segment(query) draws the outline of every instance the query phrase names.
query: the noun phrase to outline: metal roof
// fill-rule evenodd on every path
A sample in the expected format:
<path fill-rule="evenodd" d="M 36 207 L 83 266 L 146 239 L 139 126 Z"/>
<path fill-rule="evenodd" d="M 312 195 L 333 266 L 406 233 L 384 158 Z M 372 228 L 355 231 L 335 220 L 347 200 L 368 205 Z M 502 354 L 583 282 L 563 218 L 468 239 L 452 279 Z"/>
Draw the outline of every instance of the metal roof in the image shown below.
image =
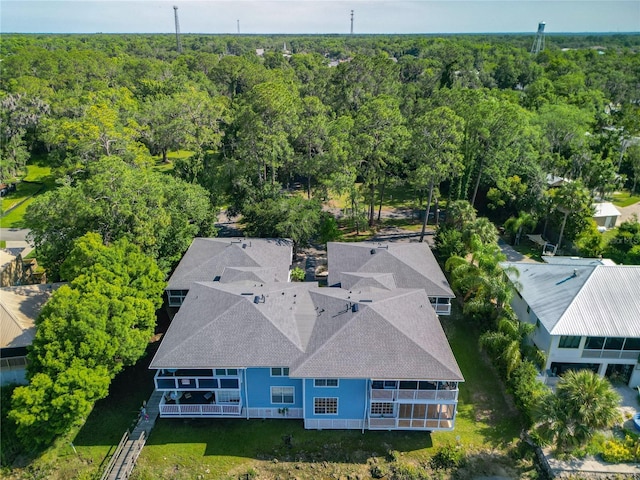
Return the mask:
<path fill-rule="evenodd" d="M 608 265 L 616 265 L 616 263 L 609 259 L 595 258 L 572 257 L 566 256 L 543 255 L 542 258 L 545 263 L 552 264 L 560 264 L 577 266 L 578 265 L 585 266 Z"/>
<path fill-rule="evenodd" d="M 168 281 L 167 290 L 189 289 L 194 282 L 203 281 L 212 281 L 217 277 L 224 277 L 227 282 L 235 278 L 239 281 L 256 279 L 266 282 L 287 282 L 292 258 L 292 241 L 285 239 L 238 238 L 195 238 Z M 227 267 L 234 271 L 226 272 Z"/>
<path fill-rule="evenodd" d="M 420 289 L 396 289 L 392 291 L 370 287 L 351 291 L 333 288 L 320 288 L 311 283 L 257 284 L 252 286 L 214 282 L 204 282 L 194 284 L 164 337 L 150 368 L 189 368 L 290 366 L 291 377 L 382 378 L 427 379 L 449 381 L 463 381 L 462 376 L 442 328 L 425 292 Z"/>
<path fill-rule="evenodd" d="M 592 204 L 595 209 L 595 212 L 593 216 L 594 218 L 616 216 L 620 216 L 621 212 L 610 202 L 603 202 L 599 203 Z"/>
<path fill-rule="evenodd" d="M 640 266 L 604 265 L 593 265 L 508 263 L 503 265 L 514 268 L 520 273 L 507 272 L 510 278 L 519 283 L 519 292 L 546 330 L 553 335 L 597 336 L 614 337 L 640 337 Z"/>
<path fill-rule="evenodd" d="M 352 279 L 343 277 L 357 273 L 392 273 L 397 288 L 423 288 L 429 297 L 436 297 L 455 298 L 448 282 L 429 247 L 426 243 L 390 243 L 368 242 L 349 243 L 329 242 L 327 246 L 328 268 L 328 284 L 331 286 L 344 283 L 348 284 Z"/>

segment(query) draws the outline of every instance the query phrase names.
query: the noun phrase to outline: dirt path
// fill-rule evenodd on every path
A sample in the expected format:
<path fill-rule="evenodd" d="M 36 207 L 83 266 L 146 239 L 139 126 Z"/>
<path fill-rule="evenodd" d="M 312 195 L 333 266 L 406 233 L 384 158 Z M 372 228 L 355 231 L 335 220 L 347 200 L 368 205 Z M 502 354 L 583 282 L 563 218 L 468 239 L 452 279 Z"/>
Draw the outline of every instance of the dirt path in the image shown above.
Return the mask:
<path fill-rule="evenodd" d="M 639 202 L 626 207 L 617 207 L 621 214 L 616 223 L 618 225 L 623 222 L 630 219 L 635 213 L 640 219 L 640 202 Z"/>

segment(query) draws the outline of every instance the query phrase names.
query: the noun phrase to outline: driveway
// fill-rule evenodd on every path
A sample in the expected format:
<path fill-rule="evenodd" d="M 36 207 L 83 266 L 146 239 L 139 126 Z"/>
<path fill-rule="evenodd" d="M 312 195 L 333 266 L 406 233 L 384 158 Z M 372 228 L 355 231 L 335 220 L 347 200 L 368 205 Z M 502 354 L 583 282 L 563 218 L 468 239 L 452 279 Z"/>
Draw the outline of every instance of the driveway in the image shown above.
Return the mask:
<path fill-rule="evenodd" d="M 540 263 L 518 252 L 509 245 L 503 240 L 500 237 L 498 240 L 498 244 L 502 252 L 506 257 L 506 261 L 513 262 Z"/>
<path fill-rule="evenodd" d="M 617 207 L 621 214 L 616 223 L 617 227 L 623 222 L 630 219 L 635 213 L 640 220 L 640 202 L 639 202 L 626 207 Z"/>

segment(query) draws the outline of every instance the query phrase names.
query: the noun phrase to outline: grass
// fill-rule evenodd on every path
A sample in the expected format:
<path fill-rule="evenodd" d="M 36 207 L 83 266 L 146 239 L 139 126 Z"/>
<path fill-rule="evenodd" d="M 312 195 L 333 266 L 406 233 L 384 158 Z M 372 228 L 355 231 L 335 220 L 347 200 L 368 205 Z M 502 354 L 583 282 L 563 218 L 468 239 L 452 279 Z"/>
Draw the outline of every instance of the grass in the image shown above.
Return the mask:
<path fill-rule="evenodd" d="M 132 479 L 168 478 L 183 479 L 199 477 L 218 479 L 234 478 L 252 471 L 269 478 L 281 472 L 295 472 L 296 478 L 329 478 L 334 475 L 362 475 L 373 457 L 384 456 L 390 450 L 397 451 L 402 458 L 410 462 L 424 462 L 432 456 L 436 449 L 448 443 L 458 443 L 470 449 L 496 449 L 503 452 L 516 441 L 522 427 L 519 414 L 505 397 L 500 381 L 478 351 L 478 331 L 457 312 L 445 321 L 445 326 L 452 348 L 466 381 L 461 387 L 455 431 L 430 434 L 422 432 L 328 431 L 304 430 L 301 420 L 188 420 L 162 419 L 158 421 L 141 455 Z M 292 447 L 285 446 L 283 438 L 292 435 Z"/>
<path fill-rule="evenodd" d="M 461 386 L 455 431 L 429 434 L 423 432 L 329 431 L 304 430 L 300 420 L 160 419 L 149 438 L 132 476 L 133 480 L 164 478 L 183 479 L 200 478 L 221 479 L 234 478 L 252 471 L 269 478 L 279 476 L 288 479 L 293 471 L 298 478 L 329 478 L 336 475 L 369 476 L 369 464 L 374 461 L 384 463 L 388 451 L 396 451 L 402 461 L 417 464 L 427 461 L 440 446 L 456 443 L 473 452 L 481 450 L 496 455 L 494 463 L 508 466 L 514 462 L 506 456 L 507 450 L 517 441 L 521 426 L 520 416 L 505 396 L 500 381 L 478 349 L 478 332 L 474 325 L 460 314 L 456 304 L 452 317 L 443 317 L 443 325 L 465 380 Z M 127 369 L 112 382 L 109 397 L 98 402 L 82 428 L 59 440 L 55 445 L 24 464 L 29 466 L 12 470 L 13 478 L 47 478 L 53 480 L 73 478 L 94 478 L 102 471 L 123 433 L 135 419 L 140 405 L 151 394 L 153 373 L 147 369 L 153 350 L 136 366 Z M 293 437 L 290 447 L 283 440 L 287 436 Z M 41 477 L 35 477 L 33 472 L 40 472 Z"/>
<path fill-rule="evenodd" d="M 23 179 L 23 182 L 18 183 L 16 191 L 11 193 L 2 199 L 2 212 L 3 214 L 13 207 L 13 210 L 3 215 L 0 221 L 2 227 L 7 228 L 19 228 L 24 227 L 23 218 L 27 208 L 34 198 L 55 187 L 56 183 L 51 171 L 51 167 L 43 165 L 44 161 L 43 157 L 36 157 L 27 167 L 27 173 Z"/>
<path fill-rule="evenodd" d="M 640 202 L 640 195 L 633 195 L 627 191 L 621 192 L 614 192 L 613 197 L 612 203 L 617 206 L 622 207 L 626 207 L 634 204 Z"/>
<path fill-rule="evenodd" d="M 514 250 L 528 258 L 539 262 L 543 262 L 542 257 L 542 247 L 523 236 L 519 245 L 513 245 L 509 244 Z M 508 243 L 507 240 L 509 239 L 503 239 Z"/>

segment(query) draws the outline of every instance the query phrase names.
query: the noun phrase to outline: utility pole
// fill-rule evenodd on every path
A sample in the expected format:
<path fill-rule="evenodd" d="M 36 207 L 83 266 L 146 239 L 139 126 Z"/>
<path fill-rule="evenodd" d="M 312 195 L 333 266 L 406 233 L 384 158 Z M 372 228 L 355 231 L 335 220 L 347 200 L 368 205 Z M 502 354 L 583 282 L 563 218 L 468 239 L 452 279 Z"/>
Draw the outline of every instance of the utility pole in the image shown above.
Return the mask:
<path fill-rule="evenodd" d="M 175 19 L 176 41 L 178 53 L 182 53 L 182 47 L 180 33 L 178 14 L 178 8 L 177 6 L 173 6 L 175 18 Z"/>

